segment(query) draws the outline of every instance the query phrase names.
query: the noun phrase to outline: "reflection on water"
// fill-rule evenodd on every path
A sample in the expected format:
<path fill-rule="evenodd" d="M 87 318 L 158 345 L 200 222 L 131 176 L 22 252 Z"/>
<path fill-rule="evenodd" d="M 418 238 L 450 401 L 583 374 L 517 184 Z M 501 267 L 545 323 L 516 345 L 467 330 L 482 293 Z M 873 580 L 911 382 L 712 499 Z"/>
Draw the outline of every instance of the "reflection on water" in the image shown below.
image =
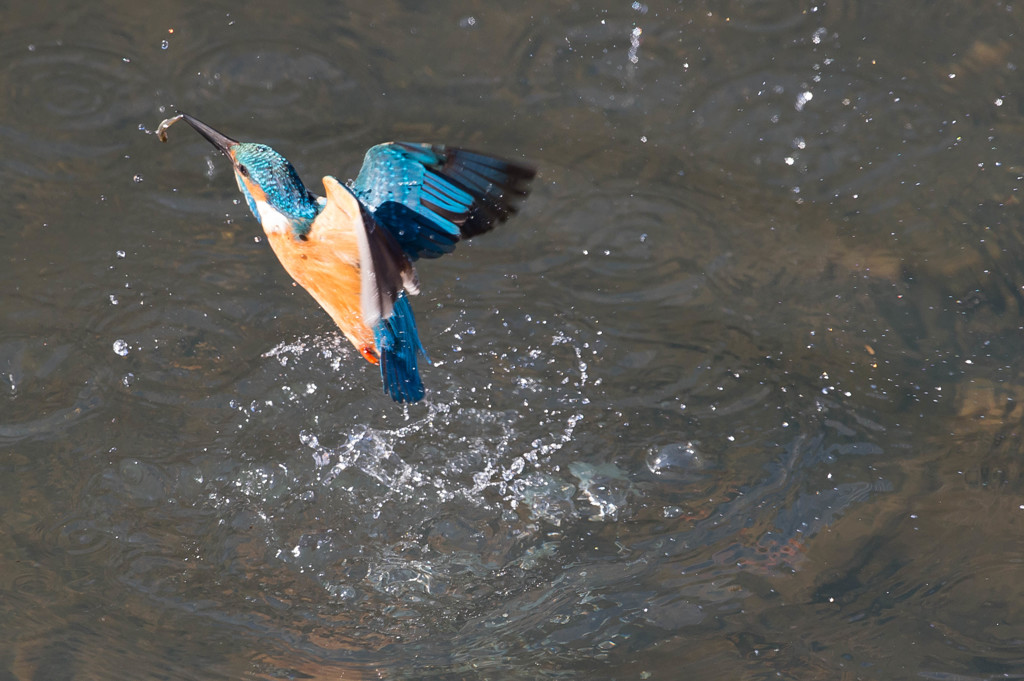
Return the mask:
<path fill-rule="evenodd" d="M 0 193 L 7 207 L 0 336 L 0 593 L 0 678 L 822 678 L 995 678 L 1021 674 L 1018 515 L 1024 507 L 1017 385 L 1022 310 L 1017 151 L 1022 135 L 1016 85 L 1018 20 L 1010 7 L 918 3 L 866 10 L 860 2 L 742 1 L 663 7 L 631 1 L 588 6 L 375 3 L 372 7 L 270 5 L 137 8 L 118 4 L 11 11 L 0 39 Z M 230 183 L 228 169 L 199 138 L 162 146 L 148 132 L 177 105 L 286 153 L 305 177 L 353 175 L 368 146 L 391 137 L 477 146 L 539 163 L 538 186 L 516 221 L 421 269 L 420 326 L 433 352 L 424 404 L 396 406 L 315 305 L 282 273 Z"/>

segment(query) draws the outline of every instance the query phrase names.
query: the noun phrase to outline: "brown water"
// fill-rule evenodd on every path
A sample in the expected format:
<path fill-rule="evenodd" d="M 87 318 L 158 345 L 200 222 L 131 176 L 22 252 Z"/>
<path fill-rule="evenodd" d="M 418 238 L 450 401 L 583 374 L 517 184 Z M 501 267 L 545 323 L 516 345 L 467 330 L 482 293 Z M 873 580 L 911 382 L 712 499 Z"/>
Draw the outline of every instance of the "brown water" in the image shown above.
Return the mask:
<path fill-rule="evenodd" d="M 1024 476 L 1021 413 L 1024 252 L 1021 242 L 1023 8 L 1001 3 L 738 1 L 718 3 L 267 3 L 26 3 L 6 9 L 0 36 L 0 201 L 4 207 L 0 286 L 0 679 L 768 679 L 1024 679 Z M 513 223 L 419 269 L 424 292 L 414 303 L 429 354 L 427 401 L 404 409 L 381 394 L 379 378 L 278 266 L 238 194 L 225 160 L 185 127 L 162 146 L 149 132 L 178 106 L 237 138 L 266 142 L 285 154 L 314 189 L 323 174 L 353 177 L 366 147 L 389 138 L 457 144 L 530 160 L 541 168 L 534 193 Z"/>

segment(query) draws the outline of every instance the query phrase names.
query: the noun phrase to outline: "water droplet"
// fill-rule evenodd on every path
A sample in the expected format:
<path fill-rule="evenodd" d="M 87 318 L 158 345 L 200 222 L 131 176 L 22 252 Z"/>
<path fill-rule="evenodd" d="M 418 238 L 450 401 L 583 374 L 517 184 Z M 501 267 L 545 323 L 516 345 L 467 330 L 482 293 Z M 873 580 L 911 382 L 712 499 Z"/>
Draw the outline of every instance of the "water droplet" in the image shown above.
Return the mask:
<path fill-rule="evenodd" d="M 123 357 L 128 355 L 130 350 L 128 343 L 122 339 L 117 339 L 113 344 L 113 351 L 118 355 Z"/>
<path fill-rule="evenodd" d="M 124 259 L 126 256 L 126 252 L 123 250 L 117 250 L 116 253 L 116 257 L 119 259 Z"/>
<path fill-rule="evenodd" d="M 165 39 L 161 41 L 161 49 L 163 50 L 167 50 L 169 46 L 169 41 Z"/>
<path fill-rule="evenodd" d="M 140 174 L 135 174 L 132 180 L 136 183 L 141 183 L 143 180 L 143 176 Z"/>
<path fill-rule="evenodd" d="M 813 93 L 809 91 L 806 91 L 799 94 L 796 99 L 794 106 L 797 112 L 803 111 L 805 105 L 813 99 Z"/>
<path fill-rule="evenodd" d="M 637 64 L 639 60 L 638 53 L 638 49 L 640 45 L 640 39 L 643 31 L 641 27 L 634 27 L 630 34 L 630 42 L 631 46 L 628 52 L 628 60 L 633 64 Z"/>
<path fill-rule="evenodd" d="M 118 299 L 115 295 L 111 294 L 110 296 L 109 294 L 109 301 L 111 305 L 116 305 L 120 304 Z"/>

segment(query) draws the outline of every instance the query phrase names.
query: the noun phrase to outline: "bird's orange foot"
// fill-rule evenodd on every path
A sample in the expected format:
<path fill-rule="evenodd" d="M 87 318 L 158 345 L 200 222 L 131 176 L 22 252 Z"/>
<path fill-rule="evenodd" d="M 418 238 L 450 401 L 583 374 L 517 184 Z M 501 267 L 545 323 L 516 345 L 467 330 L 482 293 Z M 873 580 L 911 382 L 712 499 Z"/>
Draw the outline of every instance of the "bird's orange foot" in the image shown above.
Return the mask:
<path fill-rule="evenodd" d="M 376 365 L 379 364 L 379 360 L 376 349 L 373 345 L 364 345 L 359 348 L 360 352 L 365 359 L 372 364 Z"/>

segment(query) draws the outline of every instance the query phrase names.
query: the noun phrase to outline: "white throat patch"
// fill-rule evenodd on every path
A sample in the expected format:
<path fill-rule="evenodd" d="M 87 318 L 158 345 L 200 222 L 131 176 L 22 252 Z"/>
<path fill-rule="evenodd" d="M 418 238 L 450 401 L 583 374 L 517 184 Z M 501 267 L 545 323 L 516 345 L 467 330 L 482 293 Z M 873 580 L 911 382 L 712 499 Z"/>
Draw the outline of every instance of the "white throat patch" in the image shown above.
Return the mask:
<path fill-rule="evenodd" d="M 267 202 L 263 201 L 254 201 L 256 206 L 261 225 L 267 234 L 284 234 L 290 230 L 290 223 L 286 216 L 281 213 Z"/>

